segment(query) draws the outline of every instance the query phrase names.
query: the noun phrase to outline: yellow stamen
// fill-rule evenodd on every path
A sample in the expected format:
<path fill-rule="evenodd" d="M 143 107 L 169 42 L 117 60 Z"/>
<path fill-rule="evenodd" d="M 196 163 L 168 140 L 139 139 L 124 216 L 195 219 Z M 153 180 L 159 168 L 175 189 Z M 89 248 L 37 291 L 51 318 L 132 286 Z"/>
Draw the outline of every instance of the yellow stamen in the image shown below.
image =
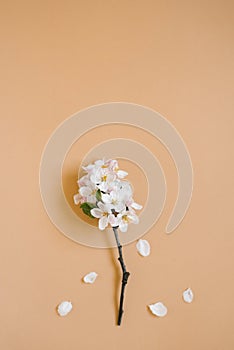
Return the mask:
<path fill-rule="evenodd" d="M 129 222 L 129 220 L 127 216 L 128 215 L 124 215 L 122 218 L 125 222 Z"/>

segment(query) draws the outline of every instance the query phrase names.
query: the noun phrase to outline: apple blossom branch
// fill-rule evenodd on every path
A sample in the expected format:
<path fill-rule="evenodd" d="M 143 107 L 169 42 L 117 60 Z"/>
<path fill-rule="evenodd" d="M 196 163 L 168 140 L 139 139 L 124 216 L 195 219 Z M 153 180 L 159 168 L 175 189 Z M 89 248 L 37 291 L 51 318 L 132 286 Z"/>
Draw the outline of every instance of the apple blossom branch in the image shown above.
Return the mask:
<path fill-rule="evenodd" d="M 143 207 L 134 201 L 133 196 L 133 191 L 131 185 L 125 178 L 128 174 L 127 172 L 119 169 L 118 161 L 112 159 L 106 160 L 98 160 L 82 169 L 87 173 L 77 181 L 79 188 L 78 193 L 74 195 L 74 200 L 75 204 L 79 204 L 84 213 L 90 217 L 98 219 L 98 228 L 102 231 L 111 226 L 114 232 L 119 254 L 119 260 L 122 270 L 122 282 L 119 309 L 118 320 L 117 324 L 121 325 L 122 316 L 124 311 L 123 307 L 125 288 L 130 274 L 126 269 L 122 252 L 122 247 L 119 240 L 118 229 L 122 232 L 127 232 L 129 224 L 139 224 L 139 218 L 135 210 L 139 210 Z"/>

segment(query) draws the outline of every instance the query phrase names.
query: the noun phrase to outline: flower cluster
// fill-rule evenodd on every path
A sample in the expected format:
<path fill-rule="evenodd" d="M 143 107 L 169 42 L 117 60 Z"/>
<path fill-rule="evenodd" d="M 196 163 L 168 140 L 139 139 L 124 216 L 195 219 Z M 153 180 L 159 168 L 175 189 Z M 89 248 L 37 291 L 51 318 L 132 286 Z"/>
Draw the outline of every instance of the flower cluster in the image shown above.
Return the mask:
<path fill-rule="evenodd" d="M 93 218 L 99 219 L 98 224 L 100 230 L 104 230 L 109 225 L 112 227 L 119 227 L 121 232 L 127 232 L 129 222 L 130 223 L 139 224 L 139 219 L 135 211 L 142 209 L 142 206 L 133 201 L 133 191 L 129 182 L 124 179 L 129 173 L 119 169 L 117 160 L 108 159 L 110 160 L 98 160 L 91 164 L 83 168 L 86 174 L 78 180 L 78 184 L 79 188 L 78 193 L 74 195 L 74 203 L 79 204 L 85 214 Z"/>

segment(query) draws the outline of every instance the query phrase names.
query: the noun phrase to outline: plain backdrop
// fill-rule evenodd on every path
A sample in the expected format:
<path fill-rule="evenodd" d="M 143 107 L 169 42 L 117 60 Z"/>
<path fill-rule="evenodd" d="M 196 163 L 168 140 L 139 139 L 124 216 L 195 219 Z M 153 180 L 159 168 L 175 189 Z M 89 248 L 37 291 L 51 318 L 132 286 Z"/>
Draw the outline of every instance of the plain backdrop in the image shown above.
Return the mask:
<path fill-rule="evenodd" d="M 234 3 L 228 0 L 198 1 L 179 0 L 164 1 L 98 0 L 94 1 L 50 0 L 34 1 L 1 1 L 0 20 L 0 66 L 1 178 L 0 187 L 1 201 L 0 290 L 0 348 L 6 350 L 76 349 L 195 350 L 232 350 L 234 346 L 234 310 L 233 253 L 234 249 L 233 200 L 234 191 L 233 142 L 234 26 Z M 193 198 L 188 212 L 178 229 L 171 235 L 165 235 L 165 227 L 175 200 L 177 185 L 176 170 L 167 152 L 159 142 L 150 144 L 149 138 L 134 135 L 134 130 L 126 134 L 149 146 L 163 165 L 168 183 L 168 195 L 165 209 L 159 221 L 144 237 L 150 242 L 152 253 L 148 258 L 141 258 L 136 251 L 135 242 L 124 248 L 124 255 L 131 274 L 127 288 L 124 319 L 121 327 L 116 327 L 116 310 L 120 275 L 116 250 L 90 248 L 74 243 L 65 237 L 53 226 L 43 208 L 39 188 L 39 170 L 41 154 L 48 139 L 56 127 L 68 117 L 83 108 L 109 101 L 125 101 L 144 105 L 156 110 L 167 118 L 181 134 L 191 154 L 195 176 Z M 149 313 L 147 305 L 160 300 L 168 306 L 168 315 L 160 320 Z M 74 308 L 66 318 L 60 318 L 56 313 L 56 305 L 63 300 L 72 300 Z M 84 285 L 81 280 L 84 274 L 94 270 L 100 275 L 94 285 Z M 184 304 L 181 293 L 189 286 L 194 290 L 195 298 L 193 304 Z M 120 125 L 116 131 L 125 137 L 126 133 Z M 101 136 L 93 133 L 92 140 Z M 68 157 L 64 170 L 70 165 Z"/>

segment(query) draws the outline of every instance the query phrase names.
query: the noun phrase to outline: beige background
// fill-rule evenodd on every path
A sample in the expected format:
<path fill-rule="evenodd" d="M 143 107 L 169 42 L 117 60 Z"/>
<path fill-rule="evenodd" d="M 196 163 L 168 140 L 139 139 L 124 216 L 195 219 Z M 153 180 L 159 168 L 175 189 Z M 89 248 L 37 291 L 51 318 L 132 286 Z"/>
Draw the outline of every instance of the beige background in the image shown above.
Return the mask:
<path fill-rule="evenodd" d="M 1 115 L 1 185 L 0 320 L 0 348 L 5 350 L 74 349 L 135 349 L 182 350 L 187 349 L 232 350 L 234 346 L 234 312 L 233 253 L 234 249 L 233 218 L 233 64 L 234 5 L 231 1 L 29 1 L 1 1 Z M 119 267 L 116 263 L 117 251 L 88 248 L 77 244 L 62 236 L 50 222 L 43 208 L 39 191 L 38 178 L 40 158 L 44 145 L 58 124 L 75 112 L 90 105 L 111 101 L 128 101 L 148 106 L 158 111 L 174 124 L 183 137 L 190 151 L 195 171 L 195 187 L 190 209 L 179 228 L 170 236 L 163 233 L 175 197 L 176 173 L 167 153 L 161 146 L 155 150 L 165 170 L 169 185 L 169 192 L 165 210 L 157 224 L 145 237 L 151 242 L 152 252 L 150 257 L 143 259 L 136 253 L 135 244 L 126 246 L 124 252 L 128 267 L 132 274 L 127 289 L 125 313 L 122 328 L 115 326 L 118 277 Z M 168 315 L 162 319 L 155 318 L 148 312 L 146 304 L 162 300 L 168 307 Z M 75 309 L 65 318 L 59 318 L 54 309 L 62 299 L 71 299 Z M 93 286 L 82 285 L 81 279 L 84 274 L 95 269 L 100 275 Z M 182 291 L 190 285 L 194 291 L 196 300 L 190 306 L 181 299 Z"/>

